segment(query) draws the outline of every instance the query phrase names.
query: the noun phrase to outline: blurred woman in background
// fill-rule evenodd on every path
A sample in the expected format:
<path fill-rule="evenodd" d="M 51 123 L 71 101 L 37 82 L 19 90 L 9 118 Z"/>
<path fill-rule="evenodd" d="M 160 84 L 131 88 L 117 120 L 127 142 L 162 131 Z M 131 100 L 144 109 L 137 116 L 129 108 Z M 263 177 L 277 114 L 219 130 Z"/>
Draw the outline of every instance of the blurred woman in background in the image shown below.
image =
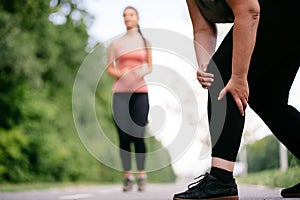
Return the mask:
<path fill-rule="evenodd" d="M 118 132 L 120 149 L 120 154 L 124 171 L 123 192 L 129 191 L 133 188 L 134 178 L 131 166 L 131 150 L 130 146 L 133 142 L 135 149 L 135 154 L 138 172 L 137 175 L 138 191 L 144 191 L 147 178 L 145 170 L 146 146 L 144 141 L 145 129 L 148 117 L 149 110 L 148 91 L 147 85 L 145 83 L 144 76 L 152 72 L 152 55 L 149 41 L 143 36 L 138 23 L 139 19 L 138 11 L 133 7 L 129 6 L 124 9 L 123 16 L 127 31 L 123 36 L 112 41 L 108 48 L 107 57 L 107 73 L 115 79 L 113 87 L 113 115 L 115 124 Z"/>

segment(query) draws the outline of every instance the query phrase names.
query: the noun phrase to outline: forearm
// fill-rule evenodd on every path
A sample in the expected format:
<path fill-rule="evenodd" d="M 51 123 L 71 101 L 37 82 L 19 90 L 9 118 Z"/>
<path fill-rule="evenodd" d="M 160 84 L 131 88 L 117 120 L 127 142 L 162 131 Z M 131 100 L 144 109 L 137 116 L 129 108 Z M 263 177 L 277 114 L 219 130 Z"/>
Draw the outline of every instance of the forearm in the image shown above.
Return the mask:
<path fill-rule="evenodd" d="M 149 41 L 147 41 L 147 62 L 145 63 L 144 64 L 140 70 L 141 72 L 140 71 L 140 76 L 144 77 L 145 76 L 151 73 L 152 71 L 152 54 L 151 45 Z"/>
<path fill-rule="evenodd" d="M 193 27 L 194 45 L 195 48 L 198 65 L 199 66 L 206 64 L 210 61 L 211 57 L 215 51 L 216 46 L 217 30 L 216 25 L 207 21 L 203 16 L 199 9 L 198 8 L 196 3 L 195 0 L 186 0 L 189 12 Z"/>
<path fill-rule="evenodd" d="M 215 51 L 216 45 L 216 28 L 215 30 L 207 31 L 201 31 L 194 33 L 194 43 L 196 54 L 198 65 L 199 66 L 203 65 L 204 64 L 208 64 L 211 58 Z"/>
<path fill-rule="evenodd" d="M 152 64 L 151 64 L 147 63 L 149 64 L 144 64 L 144 66 L 139 67 L 133 70 L 134 73 L 139 77 L 143 77 L 151 73 L 152 71 Z"/>
<path fill-rule="evenodd" d="M 113 66 L 108 66 L 107 70 L 106 71 L 108 74 L 114 78 L 119 78 L 124 74 L 121 70 L 117 69 Z"/>

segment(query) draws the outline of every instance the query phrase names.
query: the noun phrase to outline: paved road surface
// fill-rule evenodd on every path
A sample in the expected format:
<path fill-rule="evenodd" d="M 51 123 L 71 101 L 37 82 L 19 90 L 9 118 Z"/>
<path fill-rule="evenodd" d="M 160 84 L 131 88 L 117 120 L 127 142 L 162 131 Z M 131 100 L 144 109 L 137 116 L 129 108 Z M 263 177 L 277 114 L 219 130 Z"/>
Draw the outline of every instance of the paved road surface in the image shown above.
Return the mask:
<path fill-rule="evenodd" d="M 0 200 L 172 200 L 173 194 L 182 191 L 186 189 L 186 184 L 179 183 L 177 184 L 148 184 L 147 190 L 143 192 L 137 192 L 135 187 L 133 191 L 126 193 L 122 193 L 120 185 L 92 186 L 81 186 L 61 188 L 56 188 L 45 190 L 41 190 L 18 192 L 5 192 L 0 193 Z M 238 185 L 240 200 L 257 200 L 262 199 L 269 200 L 273 200 L 284 199 L 280 197 L 280 188 L 271 188 L 259 186 L 246 185 Z M 291 199 L 295 200 L 295 198 Z"/>

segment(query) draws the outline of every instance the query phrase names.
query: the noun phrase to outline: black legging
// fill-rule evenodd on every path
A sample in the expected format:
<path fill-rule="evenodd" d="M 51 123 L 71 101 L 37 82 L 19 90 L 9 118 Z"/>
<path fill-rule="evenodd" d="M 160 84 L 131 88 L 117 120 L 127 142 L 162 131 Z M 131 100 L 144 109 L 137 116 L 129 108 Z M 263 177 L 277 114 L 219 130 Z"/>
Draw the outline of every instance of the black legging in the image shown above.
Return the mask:
<path fill-rule="evenodd" d="M 149 110 L 148 93 L 114 93 L 113 100 L 113 113 L 115 125 L 116 125 L 119 137 L 120 153 L 123 167 L 124 171 L 131 171 L 131 150 L 130 146 L 132 142 L 134 143 L 136 160 L 137 164 L 137 168 L 139 171 L 144 170 L 145 166 L 145 160 L 146 146 L 144 141 L 145 129 Z"/>
<path fill-rule="evenodd" d="M 248 77 L 250 93 L 249 98 L 249 105 L 260 117 L 280 141 L 300 160 L 300 149 L 299 144 L 300 140 L 300 115 L 298 110 L 288 104 L 289 91 L 299 68 L 300 62 L 300 34 L 297 27 L 300 23 L 299 1 L 287 0 L 260 0 L 261 13 L 255 48 L 251 60 Z M 212 152 L 212 156 L 221 158 L 232 161 L 236 161 L 243 131 L 245 118 L 241 116 L 231 94 L 227 94 L 227 109 L 224 127 L 218 140 L 211 143 L 216 143 L 213 147 Z M 231 74 L 232 60 L 232 28 L 214 55 L 213 60 L 216 64 L 220 72 L 225 84 L 229 81 Z M 211 138 L 215 138 L 216 133 L 210 127 Z M 209 100 L 208 109 L 210 117 L 211 106 L 215 106 Z M 210 96 L 210 98 L 217 98 L 217 96 Z M 220 90 L 223 88 L 216 88 Z"/>

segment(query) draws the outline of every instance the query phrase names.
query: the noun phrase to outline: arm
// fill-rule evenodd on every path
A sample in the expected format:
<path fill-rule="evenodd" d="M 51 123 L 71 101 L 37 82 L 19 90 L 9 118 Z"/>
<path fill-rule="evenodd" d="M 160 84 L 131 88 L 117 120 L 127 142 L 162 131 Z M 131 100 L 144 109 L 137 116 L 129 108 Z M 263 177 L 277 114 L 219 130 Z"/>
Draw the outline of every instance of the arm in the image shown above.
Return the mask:
<path fill-rule="evenodd" d="M 257 0 L 240 1 L 238 0 L 227 0 L 227 1 L 233 12 L 235 16 L 234 24 L 233 29 L 233 43 L 232 66 L 232 73 L 231 78 L 225 88 L 221 92 L 219 96 L 220 100 L 227 92 L 231 93 L 239 109 L 241 114 L 244 115 L 244 109 L 246 108 L 248 100 L 249 92 L 247 77 L 249 67 L 252 53 L 255 45 L 257 29 L 259 20 L 259 14 L 260 10 L 259 5 Z"/>
<path fill-rule="evenodd" d="M 152 71 L 152 53 L 151 44 L 147 39 L 147 49 L 148 53 L 147 56 L 148 54 L 148 59 L 147 61 L 148 67 L 146 72 L 145 75 L 150 74 Z"/>
<path fill-rule="evenodd" d="M 194 43 L 197 57 L 197 61 L 199 66 L 202 64 L 207 64 L 210 60 L 211 57 L 215 51 L 216 45 L 217 30 L 215 24 L 208 22 L 203 16 L 198 8 L 196 3 L 195 0 L 186 0 L 189 12 L 193 27 Z"/>
<path fill-rule="evenodd" d="M 147 39 L 147 66 L 148 64 L 147 70 L 143 73 L 143 77 L 144 76 L 151 73 L 152 71 L 152 53 L 151 44 Z"/>
<path fill-rule="evenodd" d="M 207 89 L 213 81 L 213 74 L 207 73 L 206 74 L 207 66 L 214 52 L 215 53 L 217 32 L 216 25 L 207 21 L 203 16 L 197 6 L 195 0 L 186 0 L 189 12 L 193 27 L 194 45 L 196 53 L 197 61 L 199 68 L 197 72 L 197 78 L 203 88 Z"/>
<path fill-rule="evenodd" d="M 114 63 L 115 59 L 115 45 L 113 41 L 109 46 L 107 50 L 107 67 L 106 72 L 111 76 L 115 78 L 120 78 L 124 73 L 124 72 L 116 68 L 115 67 Z"/>
<path fill-rule="evenodd" d="M 233 31 L 233 46 L 232 69 L 232 75 L 233 77 L 237 76 L 246 79 L 250 63 L 251 56 L 254 48 L 256 39 L 256 35 L 259 19 L 259 5 L 257 0 L 242 1 L 232 0 L 228 0 L 228 4 L 232 9 L 235 16 Z"/>
<path fill-rule="evenodd" d="M 146 47 L 147 53 L 147 60 L 146 62 L 147 66 L 146 71 L 144 68 L 140 68 L 140 67 L 134 70 L 134 71 L 139 77 L 143 77 L 151 73 L 152 71 L 152 54 L 151 43 L 147 40 L 146 39 L 147 45 L 147 49 Z"/>

